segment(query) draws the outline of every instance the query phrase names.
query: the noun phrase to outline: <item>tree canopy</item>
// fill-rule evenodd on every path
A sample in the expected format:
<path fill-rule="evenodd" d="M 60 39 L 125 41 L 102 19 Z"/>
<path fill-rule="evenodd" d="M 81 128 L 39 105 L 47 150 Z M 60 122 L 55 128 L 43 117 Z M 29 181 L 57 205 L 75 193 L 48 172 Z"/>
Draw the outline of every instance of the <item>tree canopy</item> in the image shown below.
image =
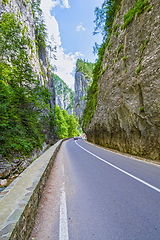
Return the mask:
<path fill-rule="evenodd" d="M 68 114 L 66 110 L 61 110 L 61 108 L 57 105 L 56 104 L 55 111 L 57 122 L 57 133 L 60 139 L 70 137 L 79 136 L 80 134 L 78 130 L 79 126 L 78 122 L 77 122 L 76 118 L 73 114 L 69 115 Z"/>
<path fill-rule="evenodd" d="M 50 94 L 44 86 L 41 86 L 39 81 L 34 73 L 26 51 L 26 46 L 32 48 L 30 40 L 27 34 L 27 29 L 21 25 L 21 24 L 16 18 L 14 14 L 4 13 L 1 18 L 0 25 L 1 32 L 0 35 L 0 100 L 0 108 L 0 153 L 4 156 L 8 156 L 13 151 L 21 152 L 23 154 L 28 154 L 36 147 L 41 147 L 45 137 L 45 133 L 43 129 L 45 123 L 49 128 L 49 115 L 45 115 L 42 113 L 48 111 L 49 114 L 49 106 L 48 102 L 50 98 Z"/>
<path fill-rule="evenodd" d="M 76 72 L 80 72 L 79 71 L 83 73 L 86 79 L 92 79 L 92 72 L 94 67 L 94 63 L 88 62 L 87 62 L 84 60 L 78 58 L 76 64 Z"/>

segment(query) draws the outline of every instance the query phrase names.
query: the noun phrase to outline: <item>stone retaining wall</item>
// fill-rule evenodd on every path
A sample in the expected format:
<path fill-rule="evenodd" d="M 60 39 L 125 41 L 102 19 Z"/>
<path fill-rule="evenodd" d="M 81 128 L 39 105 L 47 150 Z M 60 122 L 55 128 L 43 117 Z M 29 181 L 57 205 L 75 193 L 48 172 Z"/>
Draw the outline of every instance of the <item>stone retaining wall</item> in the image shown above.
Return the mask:
<path fill-rule="evenodd" d="M 54 161 L 56 155 L 60 147 L 63 140 L 60 140 L 39 157 L 2 192 L 0 194 L 0 240 L 16 239 L 17 240 L 24 240 L 28 239 L 32 230 L 34 223 L 35 217 L 37 213 L 39 201 L 41 197 L 46 181 L 48 177 Z"/>

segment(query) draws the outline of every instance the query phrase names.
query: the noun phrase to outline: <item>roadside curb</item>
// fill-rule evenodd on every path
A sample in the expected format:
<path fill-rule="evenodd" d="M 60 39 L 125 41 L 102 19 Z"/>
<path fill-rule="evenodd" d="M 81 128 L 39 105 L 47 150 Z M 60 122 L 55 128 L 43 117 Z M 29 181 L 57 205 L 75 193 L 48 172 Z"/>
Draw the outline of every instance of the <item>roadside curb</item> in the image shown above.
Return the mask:
<path fill-rule="evenodd" d="M 39 157 L 14 180 L 5 190 L 0 193 L 0 240 L 4 240 L 15 239 L 17 240 L 28 239 L 33 227 L 36 214 L 37 214 L 39 201 L 41 197 L 43 190 L 53 165 L 54 160 L 61 145 L 63 141 L 67 140 L 69 138 L 60 140 L 46 151 Z"/>

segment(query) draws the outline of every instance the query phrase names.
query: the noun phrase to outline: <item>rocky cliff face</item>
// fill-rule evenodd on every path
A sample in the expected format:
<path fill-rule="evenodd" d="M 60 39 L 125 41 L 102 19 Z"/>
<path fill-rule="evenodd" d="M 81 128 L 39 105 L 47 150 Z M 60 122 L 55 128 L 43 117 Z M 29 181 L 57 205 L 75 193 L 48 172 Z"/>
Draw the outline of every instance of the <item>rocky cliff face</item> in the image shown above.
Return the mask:
<path fill-rule="evenodd" d="M 85 106 L 85 98 L 87 91 L 88 86 L 90 81 L 90 79 L 85 79 L 85 77 L 83 73 L 81 72 L 76 72 L 75 75 L 75 83 L 74 87 L 75 89 L 74 106 L 74 111 L 77 117 L 78 115 L 79 119 L 81 119 Z"/>
<path fill-rule="evenodd" d="M 105 51 L 103 62 L 103 70 L 98 82 L 99 91 L 98 92 L 98 100 L 92 121 L 86 126 L 87 139 L 98 144 L 133 154 L 147 157 L 153 159 L 160 159 L 160 7 L 159 0 L 148 1 L 149 5 L 148 9 L 144 9 L 142 13 L 134 16 L 133 20 L 128 24 L 126 28 L 121 27 L 124 23 L 124 16 L 129 10 L 135 6 L 137 0 L 122 0 L 121 5 L 113 24 L 113 30 L 109 44 Z"/>
<path fill-rule="evenodd" d="M 66 110 L 69 115 L 73 113 L 73 105 L 74 97 L 74 93 L 67 85 L 64 81 L 55 74 L 53 75 L 55 84 L 56 100 L 56 104 L 62 109 Z"/>

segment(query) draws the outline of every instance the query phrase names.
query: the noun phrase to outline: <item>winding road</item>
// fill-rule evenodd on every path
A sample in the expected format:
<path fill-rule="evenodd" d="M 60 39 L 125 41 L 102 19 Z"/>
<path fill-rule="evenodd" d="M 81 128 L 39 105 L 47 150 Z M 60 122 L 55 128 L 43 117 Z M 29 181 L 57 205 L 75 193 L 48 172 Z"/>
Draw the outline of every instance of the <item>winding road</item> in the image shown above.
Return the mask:
<path fill-rule="evenodd" d="M 117 240 L 143 240 L 160 240 L 160 167 L 157 165 L 138 160 L 127 156 L 103 149 L 80 139 L 75 141 L 71 139 L 63 143 L 57 155 L 56 159 L 41 200 L 38 214 L 36 220 L 30 239 L 51 240 L 108 240 L 112 239 Z"/>

